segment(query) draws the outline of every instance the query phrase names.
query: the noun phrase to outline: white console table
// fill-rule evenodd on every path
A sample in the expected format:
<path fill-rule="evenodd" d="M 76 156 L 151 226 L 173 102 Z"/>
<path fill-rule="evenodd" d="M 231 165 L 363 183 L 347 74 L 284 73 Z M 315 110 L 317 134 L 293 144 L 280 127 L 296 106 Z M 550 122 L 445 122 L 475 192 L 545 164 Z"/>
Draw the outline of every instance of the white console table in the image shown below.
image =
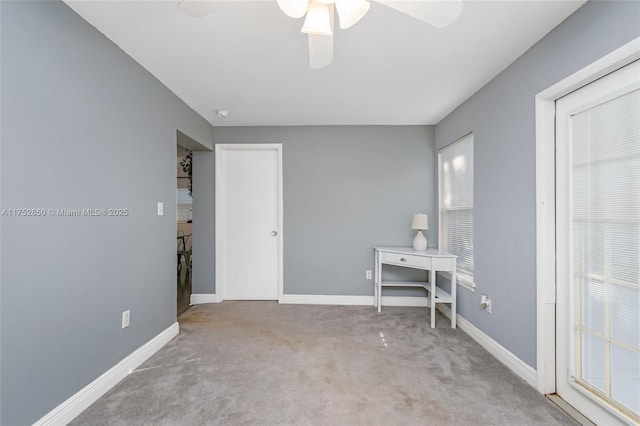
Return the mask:
<path fill-rule="evenodd" d="M 431 309 L 431 327 L 435 329 L 435 303 L 451 303 L 451 327 L 456 329 L 456 264 L 457 256 L 437 249 L 429 249 L 425 251 L 416 251 L 409 247 L 374 247 L 375 259 L 374 294 L 374 299 L 379 313 L 381 309 L 381 295 L 383 287 L 421 287 L 428 291 L 429 305 Z M 387 281 L 382 281 L 382 268 L 384 264 L 429 271 L 428 281 L 421 282 Z M 436 286 L 436 276 L 438 271 L 451 272 L 451 294 Z"/>

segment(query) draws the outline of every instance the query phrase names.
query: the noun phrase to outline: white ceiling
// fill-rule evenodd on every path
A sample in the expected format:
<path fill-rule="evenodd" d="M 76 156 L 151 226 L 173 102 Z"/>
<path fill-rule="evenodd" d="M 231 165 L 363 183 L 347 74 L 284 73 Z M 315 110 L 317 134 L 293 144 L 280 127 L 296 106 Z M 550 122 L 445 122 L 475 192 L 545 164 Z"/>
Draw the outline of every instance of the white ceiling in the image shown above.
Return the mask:
<path fill-rule="evenodd" d="M 300 32 L 303 20 L 289 18 L 281 12 L 275 1 L 224 2 L 224 7 L 207 17 L 195 18 L 184 15 L 177 7 L 177 1 L 67 1 L 67 4 L 154 75 L 185 102 L 215 126 L 284 125 L 436 124 L 583 4 L 586 1 L 490 1 L 464 0 L 464 9 L 457 21 L 447 28 L 437 29 L 372 1 L 370 12 L 351 29 L 335 31 L 334 62 L 324 69 L 309 69 L 306 36 Z M 216 116 L 217 109 L 227 109 L 231 114 L 225 120 Z"/>

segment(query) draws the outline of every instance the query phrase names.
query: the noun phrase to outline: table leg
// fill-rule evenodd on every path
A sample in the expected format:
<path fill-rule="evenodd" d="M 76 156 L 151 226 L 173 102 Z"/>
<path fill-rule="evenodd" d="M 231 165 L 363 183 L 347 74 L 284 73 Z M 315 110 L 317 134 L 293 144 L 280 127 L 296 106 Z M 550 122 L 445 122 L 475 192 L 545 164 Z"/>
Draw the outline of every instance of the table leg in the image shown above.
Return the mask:
<path fill-rule="evenodd" d="M 381 269 L 380 256 L 377 250 L 376 252 L 375 257 L 375 283 L 377 291 L 376 294 L 376 299 L 377 297 L 376 304 L 379 312 L 381 312 Z"/>
<path fill-rule="evenodd" d="M 434 270 L 432 270 L 429 272 L 431 284 L 430 301 L 431 309 L 430 313 L 431 319 L 431 328 L 435 328 L 435 314 L 436 308 L 435 303 L 436 281 L 436 274 Z"/>
<path fill-rule="evenodd" d="M 457 295 L 456 297 L 457 289 L 457 268 L 452 271 L 451 288 L 451 295 L 452 299 L 451 308 L 451 328 L 456 328 L 456 317 L 457 319 L 456 310 L 456 303 Z"/>
<path fill-rule="evenodd" d="M 377 307 L 377 283 L 374 279 L 374 293 L 373 306 L 376 307 Z"/>
<path fill-rule="evenodd" d="M 377 268 L 378 258 L 378 254 L 376 250 L 374 250 L 374 282 L 373 280 L 374 288 L 374 299 L 373 303 L 374 307 L 377 307 L 377 298 L 378 290 L 377 286 L 378 278 Z"/>

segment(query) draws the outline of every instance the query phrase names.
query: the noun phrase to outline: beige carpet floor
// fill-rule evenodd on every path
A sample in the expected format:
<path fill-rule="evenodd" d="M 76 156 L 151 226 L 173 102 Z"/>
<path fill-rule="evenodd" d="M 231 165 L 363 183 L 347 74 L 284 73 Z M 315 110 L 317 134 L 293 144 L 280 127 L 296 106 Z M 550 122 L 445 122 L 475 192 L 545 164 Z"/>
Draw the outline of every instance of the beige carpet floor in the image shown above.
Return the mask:
<path fill-rule="evenodd" d="M 180 317 L 181 334 L 78 417 L 72 424 L 77 425 L 515 425 L 576 425 L 572 419 L 515 375 L 459 329 L 451 330 L 449 320 L 439 314 L 436 329 L 429 328 L 428 308 L 386 308 L 379 315 L 373 307 L 343 306 L 283 305 L 273 302 L 225 302 L 193 307 Z"/>

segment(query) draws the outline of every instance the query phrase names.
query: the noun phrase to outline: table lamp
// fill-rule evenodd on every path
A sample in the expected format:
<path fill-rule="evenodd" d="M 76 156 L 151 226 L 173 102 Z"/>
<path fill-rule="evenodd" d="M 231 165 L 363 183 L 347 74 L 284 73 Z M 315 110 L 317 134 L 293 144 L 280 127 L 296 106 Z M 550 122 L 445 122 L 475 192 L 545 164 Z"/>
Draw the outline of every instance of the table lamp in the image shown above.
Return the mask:
<path fill-rule="evenodd" d="M 423 235 L 422 230 L 428 230 L 428 218 L 427 214 L 414 214 L 411 228 L 418 231 L 413 241 L 413 249 L 417 251 L 426 251 L 427 247 L 427 238 Z"/>

